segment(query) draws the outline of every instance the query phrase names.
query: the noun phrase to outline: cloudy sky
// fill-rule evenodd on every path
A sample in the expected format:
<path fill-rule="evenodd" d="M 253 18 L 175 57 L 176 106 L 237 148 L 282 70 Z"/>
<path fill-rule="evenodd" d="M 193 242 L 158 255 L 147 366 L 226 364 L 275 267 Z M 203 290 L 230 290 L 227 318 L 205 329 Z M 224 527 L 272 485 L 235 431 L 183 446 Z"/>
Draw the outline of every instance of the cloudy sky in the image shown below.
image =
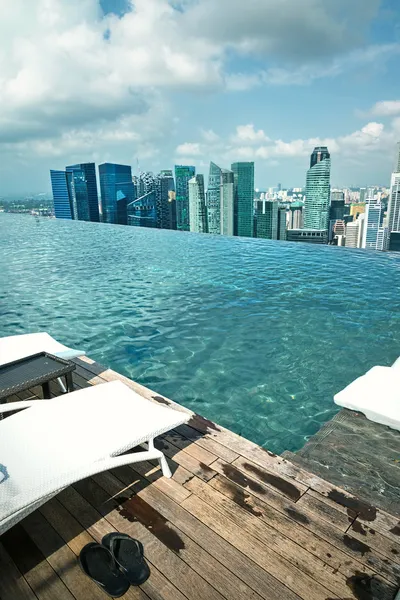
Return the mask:
<path fill-rule="evenodd" d="M 285 186 L 304 185 L 309 153 L 315 144 L 327 144 L 332 154 L 332 183 L 336 185 L 388 184 L 394 160 L 396 142 L 400 140 L 400 5 L 396 0 L 15 0 L 0 0 L 0 195 L 50 190 L 48 170 L 77 162 L 117 162 L 155 171 L 178 164 L 195 164 L 199 172 L 207 173 L 210 159 L 226 167 L 236 160 L 256 160 L 256 187 L 263 188 L 281 183 Z"/>

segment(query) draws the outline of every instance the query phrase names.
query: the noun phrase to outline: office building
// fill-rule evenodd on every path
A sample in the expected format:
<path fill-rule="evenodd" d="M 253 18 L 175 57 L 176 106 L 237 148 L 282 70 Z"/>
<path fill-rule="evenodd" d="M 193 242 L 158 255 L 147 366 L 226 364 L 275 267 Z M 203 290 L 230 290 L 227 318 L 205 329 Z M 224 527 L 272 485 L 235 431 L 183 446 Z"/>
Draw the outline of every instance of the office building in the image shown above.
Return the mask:
<path fill-rule="evenodd" d="M 157 220 L 157 202 L 155 189 L 134 200 L 127 205 L 127 211 L 128 225 L 138 227 L 157 228 L 158 223 Z"/>
<path fill-rule="evenodd" d="M 154 181 L 156 197 L 157 221 L 157 227 L 163 229 L 176 229 L 176 210 L 175 185 L 172 170 L 163 170 L 159 174 Z"/>
<path fill-rule="evenodd" d="M 397 145 L 397 152 L 395 165 L 394 170 L 395 168 L 394 172 L 399 173 L 400 173 L 400 141 Z"/>
<path fill-rule="evenodd" d="M 359 223 L 357 221 L 355 222 L 351 222 L 346 225 L 346 235 L 345 246 L 351 248 L 357 248 L 358 246 Z"/>
<path fill-rule="evenodd" d="M 109 163 L 99 165 L 100 186 L 103 217 L 103 222 L 114 224 L 128 224 L 127 206 L 135 200 L 135 190 L 132 179 L 131 166 Z"/>
<path fill-rule="evenodd" d="M 287 213 L 286 206 L 279 206 L 278 211 L 278 216 L 277 239 L 282 241 L 286 241 L 287 223 Z"/>
<path fill-rule="evenodd" d="M 310 168 L 307 173 L 306 190 L 306 195 L 304 211 L 304 229 L 328 230 L 330 194 L 330 177 L 331 161 L 329 152 L 327 147 L 322 146 L 316 147 L 311 155 L 310 164 Z"/>
<path fill-rule="evenodd" d="M 73 219 L 74 217 L 68 189 L 67 176 L 65 171 L 55 170 L 50 170 L 50 174 L 53 196 L 55 217 L 61 219 Z"/>
<path fill-rule="evenodd" d="M 329 211 L 329 219 L 334 221 L 339 220 L 343 220 L 344 216 L 345 206 L 344 196 L 343 192 L 332 192 L 331 201 Z M 342 198 L 334 197 L 334 194 L 338 195 L 339 193 L 343 196 Z"/>
<path fill-rule="evenodd" d="M 366 213 L 365 212 L 365 203 L 357 203 L 355 204 L 351 204 L 350 207 L 350 216 L 352 216 L 354 220 L 356 220 L 360 214 Z"/>
<path fill-rule="evenodd" d="M 234 174 L 234 231 L 235 235 L 249 237 L 253 237 L 254 217 L 254 162 L 238 162 L 231 165 L 231 169 Z"/>
<path fill-rule="evenodd" d="M 88 221 L 99 222 L 99 203 L 97 187 L 96 171 L 94 163 L 83 163 L 81 164 L 71 165 L 66 167 L 67 179 L 69 194 L 73 209 L 74 219 Z"/>
<path fill-rule="evenodd" d="M 206 197 L 206 201 L 208 224 L 208 232 L 213 234 L 230 235 L 234 235 L 234 175 L 232 171 L 221 168 L 211 161 L 210 165 L 208 187 Z"/>
<path fill-rule="evenodd" d="M 156 186 L 155 182 L 156 178 L 152 172 L 140 172 L 139 176 L 135 176 L 132 178 L 135 186 L 135 197 L 138 198 L 146 195 L 150 192 L 154 191 Z"/>
<path fill-rule="evenodd" d="M 255 237 L 260 238 L 274 240 L 278 240 L 278 213 L 279 205 L 277 201 L 269 200 L 258 200 L 254 202 L 255 208 Z"/>
<path fill-rule="evenodd" d="M 177 225 L 177 230 L 190 231 L 189 203 L 189 190 L 188 186 L 189 180 L 195 176 L 195 166 L 187 166 L 177 165 L 175 168 L 175 179 L 176 201 Z"/>
<path fill-rule="evenodd" d="M 378 231 L 382 224 L 383 213 L 382 204 L 370 196 L 367 200 L 365 215 L 365 223 L 362 244 L 362 248 L 372 249 L 377 250 Z"/>
<path fill-rule="evenodd" d="M 204 180 L 204 176 L 199 174 L 189 180 L 188 186 L 189 196 L 189 213 L 190 231 L 197 233 L 208 233 L 208 227 L 206 203 L 205 199 Z"/>
<path fill-rule="evenodd" d="M 362 203 L 365 201 L 366 195 L 366 188 L 360 188 L 360 191 L 359 202 Z"/>
<path fill-rule="evenodd" d="M 289 204 L 289 210 L 288 229 L 303 229 L 303 210 L 304 206 L 303 202 L 296 201 Z"/>
<path fill-rule="evenodd" d="M 293 229 L 291 230 L 287 230 L 287 241 L 298 242 L 303 242 L 317 244 L 328 244 L 328 230 L 302 229 Z"/>
<path fill-rule="evenodd" d="M 398 232 L 394 232 L 394 231 L 390 233 L 389 242 L 389 251 L 393 251 L 400 252 L 400 231 Z"/>
<path fill-rule="evenodd" d="M 387 251 L 389 246 L 389 228 L 383 225 L 378 228 L 377 236 L 376 249 L 376 250 L 383 251 Z"/>
<path fill-rule="evenodd" d="M 390 194 L 388 208 L 388 226 L 390 233 L 395 232 L 400 232 L 400 172 L 392 174 L 391 181 Z"/>

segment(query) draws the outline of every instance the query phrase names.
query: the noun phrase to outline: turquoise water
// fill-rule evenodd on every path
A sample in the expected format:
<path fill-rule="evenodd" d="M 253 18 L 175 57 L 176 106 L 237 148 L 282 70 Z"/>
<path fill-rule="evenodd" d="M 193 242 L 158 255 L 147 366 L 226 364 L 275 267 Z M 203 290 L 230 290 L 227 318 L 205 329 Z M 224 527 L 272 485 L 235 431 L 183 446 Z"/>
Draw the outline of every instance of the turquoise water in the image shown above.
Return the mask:
<path fill-rule="evenodd" d="M 346 249 L 142 229 L 97 224 L 40 219 L 38 224 L 32 216 L 0 214 L 0 336 L 45 330 L 68 345 L 85 348 L 89 356 L 276 452 L 297 449 L 336 412 L 332 395 L 375 364 L 391 365 L 400 353 L 400 254 L 378 253 Z"/>

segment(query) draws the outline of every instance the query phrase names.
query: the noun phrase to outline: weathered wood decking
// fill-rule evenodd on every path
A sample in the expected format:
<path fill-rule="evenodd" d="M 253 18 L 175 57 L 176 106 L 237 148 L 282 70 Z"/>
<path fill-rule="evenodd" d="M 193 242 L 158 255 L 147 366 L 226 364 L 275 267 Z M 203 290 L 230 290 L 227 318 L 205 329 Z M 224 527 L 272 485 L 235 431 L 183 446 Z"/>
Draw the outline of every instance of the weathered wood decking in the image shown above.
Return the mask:
<path fill-rule="evenodd" d="M 161 477 L 158 465 L 142 463 L 117 469 L 80 482 L 61 493 L 0 538 L 0 600 L 99 600 L 107 596 L 78 569 L 77 556 L 85 544 L 115 530 L 126 532 L 142 541 L 152 576 L 141 588 L 132 588 L 123 598 L 146 600 L 327 600 L 338 599 L 379 600 L 394 599 L 400 584 L 400 524 L 397 518 L 353 497 L 320 478 L 199 416 L 192 415 L 189 423 L 163 436 L 158 443 L 168 457 L 173 475 L 171 481 Z M 87 358 L 76 359 L 75 386 L 80 387 L 99 384 L 118 378 L 150 400 L 185 409 Z M 39 389 L 18 398 L 39 394 Z M 71 445 L 75 435 L 71 430 Z"/>

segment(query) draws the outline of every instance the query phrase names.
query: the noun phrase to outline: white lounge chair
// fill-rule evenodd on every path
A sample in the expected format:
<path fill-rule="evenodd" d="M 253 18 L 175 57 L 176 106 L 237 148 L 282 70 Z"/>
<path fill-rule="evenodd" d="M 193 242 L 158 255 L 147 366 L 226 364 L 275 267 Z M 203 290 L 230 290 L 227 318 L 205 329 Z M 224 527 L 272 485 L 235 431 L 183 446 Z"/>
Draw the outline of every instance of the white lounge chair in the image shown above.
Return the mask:
<path fill-rule="evenodd" d="M 70 348 L 60 343 L 52 337 L 47 332 L 40 332 L 38 333 L 24 334 L 0 338 L 0 366 L 44 351 L 64 359 L 68 360 L 85 355 L 85 351 Z M 65 386 L 61 379 L 57 379 L 63 392 L 67 392 Z"/>
<path fill-rule="evenodd" d="M 172 477 L 164 453 L 154 448 L 153 438 L 186 422 L 191 415 L 149 402 L 118 380 L 77 391 L 49 400 L 23 401 L 0 405 L 0 413 L 23 409 L 0 422 L 0 462 L 3 471 L 7 471 L 7 478 L 0 482 L 0 535 L 63 489 L 77 481 L 112 468 L 147 460 L 158 459 L 164 476 Z M 145 443 L 146 450 L 127 454 L 122 453 Z"/>
<path fill-rule="evenodd" d="M 336 404 L 342 407 L 362 413 L 370 420 L 400 431 L 400 358 L 390 367 L 376 366 L 371 369 L 365 374 L 352 382 L 345 388 L 334 396 L 334 400 Z"/>

